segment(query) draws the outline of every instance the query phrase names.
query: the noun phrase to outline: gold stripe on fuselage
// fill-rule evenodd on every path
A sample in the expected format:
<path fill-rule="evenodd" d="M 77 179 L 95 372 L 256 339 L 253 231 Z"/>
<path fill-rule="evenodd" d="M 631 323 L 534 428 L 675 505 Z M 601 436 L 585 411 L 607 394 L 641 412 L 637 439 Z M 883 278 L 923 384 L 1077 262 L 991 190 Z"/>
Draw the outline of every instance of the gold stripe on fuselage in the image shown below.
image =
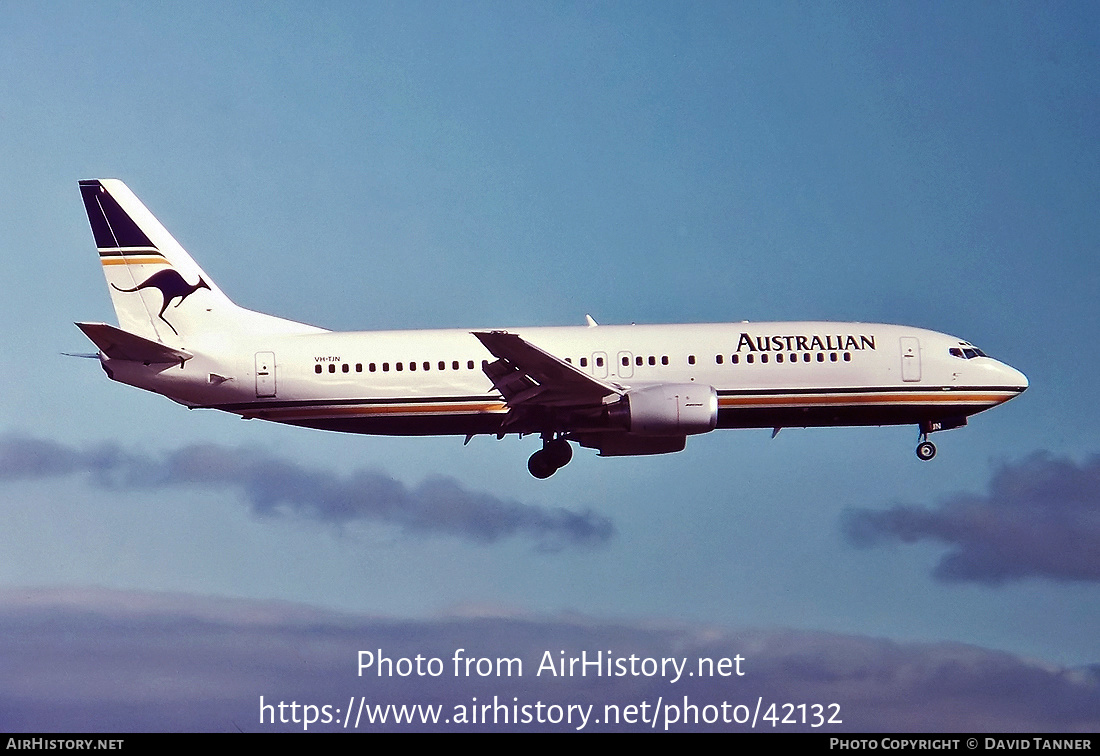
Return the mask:
<path fill-rule="evenodd" d="M 927 393 L 806 395 L 777 395 L 727 396 L 718 398 L 720 409 L 733 410 L 742 407 L 786 409 L 817 406 L 920 405 L 940 406 L 953 404 L 961 406 L 992 406 L 1006 401 L 1014 395 L 1010 392 L 997 393 L 979 392 L 945 392 L 939 393 Z M 265 419 L 278 420 L 300 420 L 333 417 L 419 416 L 429 415 L 452 416 L 508 412 L 508 406 L 502 402 L 440 403 L 409 403 L 398 404 L 337 406 L 296 407 L 260 409 L 248 414 Z"/>
<path fill-rule="evenodd" d="M 506 404 L 499 402 L 462 404 L 448 403 L 381 405 L 370 406 L 364 405 L 355 406 L 273 409 L 256 411 L 255 416 L 265 419 L 280 420 L 298 420 L 331 417 L 349 417 L 394 416 L 437 415 L 444 416 L 507 412 Z"/>

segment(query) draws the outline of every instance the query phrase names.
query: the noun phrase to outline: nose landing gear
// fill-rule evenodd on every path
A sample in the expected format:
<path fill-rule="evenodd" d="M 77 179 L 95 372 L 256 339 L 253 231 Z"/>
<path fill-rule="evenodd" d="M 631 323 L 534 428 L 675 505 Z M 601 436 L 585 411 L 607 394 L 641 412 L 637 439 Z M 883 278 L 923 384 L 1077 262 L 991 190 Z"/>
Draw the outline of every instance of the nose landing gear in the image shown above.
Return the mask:
<path fill-rule="evenodd" d="M 916 451 L 918 458 L 924 461 L 928 461 L 935 457 L 937 451 L 935 446 L 932 442 L 925 440 L 918 444 Z"/>
<path fill-rule="evenodd" d="M 552 434 L 543 434 L 543 448 L 531 455 L 528 464 L 529 471 L 535 478 L 546 479 L 552 475 L 571 460 L 573 452 L 569 442 L 563 437 L 553 438 Z"/>
<path fill-rule="evenodd" d="M 943 431 L 958 428 L 967 425 L 967 416 L 955 416 L 930 420 L 924 420 L 919 423 L 920 438 L 915 452 L 920 460 L 927 461 L 935 457 L 936 453 L 936 446 L 928 440 L 928 435 L 934 431 Z"/>
<path fill-rule="evenodd" d="M 936 454 L 936 446 L 932 442 L 928 440 L 928 435 L 933 428 L 933 423 L 922 422 L 920 425 L 920 433 L 919 442 L 916 448 L 916 454 L 921 461 L 928 461 L 934 458 Z"/>

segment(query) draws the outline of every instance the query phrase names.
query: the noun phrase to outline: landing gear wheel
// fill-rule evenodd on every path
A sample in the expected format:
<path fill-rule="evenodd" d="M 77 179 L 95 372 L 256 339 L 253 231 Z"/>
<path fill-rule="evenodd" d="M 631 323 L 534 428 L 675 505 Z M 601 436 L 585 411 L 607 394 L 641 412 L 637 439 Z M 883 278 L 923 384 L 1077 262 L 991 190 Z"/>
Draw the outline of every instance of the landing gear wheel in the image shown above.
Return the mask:
<path fill-rule="evenodd" d="M 568 441 L 563 438 L 558 438 L 546 444 L 543 451 L 557 470 L 569 463 L 572 458 L 573 454 L 572 448 Z"/>
<path fill-rule="evenodd" d="M 937 451 L 935 445 L 929 441 L 924 441 L 917 445 L 916 452 L 918 458 L 924 461 L 928 461 L 935 457 Z"/>
<path fill-rule="evenodd" d="M 553 464 L 545 449 L 537 451 L 529 457 L 528 467 L 530 474 L 538 479 L 544 479 L 548 478 L 556 472 L 558 467 Z"/>
<path fill-rule="evenodd" d="M 548 478 L 572 459 L 573 451 L 569 442 L 564 438 L 551 438 L 544 436 L 544 447 L 530 456 L 528 464 L 529 471 L 535 478 L 542 479 Z"/>

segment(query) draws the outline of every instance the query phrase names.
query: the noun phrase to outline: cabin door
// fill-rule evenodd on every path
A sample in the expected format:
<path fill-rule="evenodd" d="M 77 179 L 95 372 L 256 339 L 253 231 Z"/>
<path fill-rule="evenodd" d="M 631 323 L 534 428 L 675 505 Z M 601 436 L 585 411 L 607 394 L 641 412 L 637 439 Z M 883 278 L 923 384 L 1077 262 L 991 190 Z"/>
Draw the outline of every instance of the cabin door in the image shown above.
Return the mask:
<path fill-rule="evenodd" d="M 273 352 L 257 352 L 255 356 L 255 385 L 257 398 L 276 397 L 276 389 L 275 358 Z"/>
<path fill-rule="evenodd" d="M 919 382 L 921 379 L 921 365 L 919 340 L 915 337 L 902 337 L 900 340 L 901 352 L 901 368 L 902 380 L 906 382 Z"/>

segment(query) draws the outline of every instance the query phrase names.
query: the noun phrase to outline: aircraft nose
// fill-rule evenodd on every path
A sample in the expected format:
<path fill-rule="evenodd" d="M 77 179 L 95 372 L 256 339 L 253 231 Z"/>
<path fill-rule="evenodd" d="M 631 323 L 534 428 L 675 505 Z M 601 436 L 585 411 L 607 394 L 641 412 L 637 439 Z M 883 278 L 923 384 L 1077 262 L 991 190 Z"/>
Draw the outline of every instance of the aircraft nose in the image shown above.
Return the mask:
<path fill-rule="evenodd" d="M 1006 385 L 1014 388 L 1021 393 L 1027 389 L 1029 385 L 1028 379 L 1022 372 L 1008 365 L 1001 363 L 1001 370 L 1005 377 Z"/>

